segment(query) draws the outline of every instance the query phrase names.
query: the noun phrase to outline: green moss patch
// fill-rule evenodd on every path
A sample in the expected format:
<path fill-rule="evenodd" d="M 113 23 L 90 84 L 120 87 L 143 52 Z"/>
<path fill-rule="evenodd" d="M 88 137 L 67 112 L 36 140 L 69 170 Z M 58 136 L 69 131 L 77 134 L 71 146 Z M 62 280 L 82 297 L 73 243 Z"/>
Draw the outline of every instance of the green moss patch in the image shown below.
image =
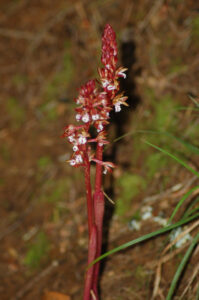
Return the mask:
<path fill-rule="evenodd" d="M 40 232 L 36 237 L 33 243 L 30 245 L 28 250 L 24 259 L 24 264 L 32 269 L 38 268 L 42 265 L 41 264 L 48 260 L 48 256 L 50 247 L 50 244 L 46 235 L 44 232 Z"/>

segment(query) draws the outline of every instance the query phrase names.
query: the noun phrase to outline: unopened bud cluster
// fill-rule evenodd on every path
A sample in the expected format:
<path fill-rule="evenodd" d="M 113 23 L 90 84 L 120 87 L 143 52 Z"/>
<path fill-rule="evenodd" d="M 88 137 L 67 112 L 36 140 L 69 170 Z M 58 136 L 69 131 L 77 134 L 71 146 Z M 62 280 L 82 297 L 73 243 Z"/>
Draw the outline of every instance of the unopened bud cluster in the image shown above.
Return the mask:
<path fill-rule="evenodd" d="M 102 38 L 102 54 L 101 61 L 104 67 L 98 69 L 100 79 L 99 81 L 91 80 L 81 87 L 79 91 L 79 96 L 74 100 L 78 106 L 76 109 L 76 121 L 82 123 L 79 126 L 69 125 L 65 127 L 63 137 L 67 137 L 69 142 L 73 147 L 73 155 L 69 161 L 70 165 L 77 167 L 80 166 L 84 166 L 86 155 L 90 161 L 93 161 L 104 166 L 105 170 L 110 171 L 114 166 L 114 164 L 107 162 L 103 162 L 96 159 L 94 154 L 92 154 L 91 149 L 88 145 L 88 143 L 95 142 L 102 147 L 103 145 L 108 143 L 106 139 L 106 126 L 109 122 L 110 112 L 113 108 L 118 113 L 121 109 L 121 105 L 127 105 L 126 101 L 127 97 L 123 96 L 123 93 L 119 93 L 119 77 L 127 78 L 125 72 L 127 69 L 121 67 L 117 69 L 116 67 L 117 61 L 117 46 L 115 33 L 110 25 L 106 24 Z M 96 127 L 97 137 L 93 138 L 90 135 L 89 131 L 91 126 Z M 96 87 L 96 82 L 100 83 Z"/>

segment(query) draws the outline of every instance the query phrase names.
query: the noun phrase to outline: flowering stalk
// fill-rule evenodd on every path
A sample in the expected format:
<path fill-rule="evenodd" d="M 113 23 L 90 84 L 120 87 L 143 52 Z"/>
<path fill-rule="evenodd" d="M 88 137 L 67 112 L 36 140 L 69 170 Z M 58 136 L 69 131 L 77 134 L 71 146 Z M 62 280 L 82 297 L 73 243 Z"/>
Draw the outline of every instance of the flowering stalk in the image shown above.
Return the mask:
<path fill-rule="evenodd" d="M 103 162 L 103 149 L 105 144 L 109 144 L 106 138 L 106 127 L 109 123 L 109 115 L 112 108 L 118 113 L 121 109 L 121 105 L 127 105 L 126 100 L 128 99 L 121 93 L 119 93 L 119 77 L 126 78 L 125 72 L 127 69 L 121 67 L 117 69 L 116 66 L 118 60 L 117 55 L 118 54 L 115 33 L 108 23 L 105 27 L 102 38 L 102 54 L 101 61 L 104 67 L 98 69 L 100 80 L 92 79 L 80 88 L 79 95 L 75 100 L 78 106 L 76 109 L 76 118 L 77 122 L 81 122 L 81 125 L 69 125 L 65 127 L 63 137 L 67 137 L 69 142 L 73 147 L 73 154 L 70 160 L 68 161 L 71 166 L 77 167 L 84 166 L 85 176 L 85 180 L 87 200 L 88 222 L 89 237 L 88 264 L 100 255 L 102 242 L 102 231 L 104 211 L 104 196 L 102 188 L 102 172 L 106 174 L 107 170 L 111 172 L 115 165 L 111 162 Z M 84 295 L 84 300 L 99 299 L 97 289 L 99 270 L 99 262 L 88 270 L 86 277 Z M 92 196 L 90 177 L 90 168 L 91 162 L 96 163 L 96 171 L 94 192 Z M 90 127 L 96 128 L 96 137 L 90 136 Z M 92 151 L 90 144 L 96 142 L 96 151 Z"/>

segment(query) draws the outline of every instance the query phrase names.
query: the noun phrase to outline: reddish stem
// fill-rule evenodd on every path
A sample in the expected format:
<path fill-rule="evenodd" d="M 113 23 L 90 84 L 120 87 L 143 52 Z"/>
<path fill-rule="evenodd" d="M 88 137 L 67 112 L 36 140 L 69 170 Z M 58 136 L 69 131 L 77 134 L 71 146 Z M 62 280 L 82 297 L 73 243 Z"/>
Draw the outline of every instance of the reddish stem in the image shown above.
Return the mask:
<path fill-rule="evenodd" d="M 97 163 L 96 166 L 96 170 L 95 187 L 95 192 L 99 192 L 101 191 L 102 181 L 102 165 Z M 102 161 L 103 155 L 103 146 L 100 146 L 98 142 L 97 147 L 96 154 L 96 158 L 97 160 Z"/>
<path fill-rule="evenodd" d="M 102 191 L 98 192 L 95 192 L 94 197 L 94 202 L 95 220 L 97 228 L 97 245 L 96 258 L 101 255 L 102 239 L 103 225 L 104 207 L 104 196 Z M 98 284 L 99 270 L 100 264 L 99 262 L 94 265 L 95 266 L 93 278 L 93 290 L 96 296 L 96 299 L 98 299 L 97 294 L 98 296 L 97 286 L 98 288 Z"/>
<path fill-rule="evenodd" d="M 95 223 L 97 227 L 97 247 L 96 258 L 101 255 L 102 239 L 103 218 L 104 214 L 104 196 L 102 190 L 102 165 L 97 163 L 96 166 L 95 190 L 94 197 L 94 205 Z M 96 263 L 95 266 L 93 278 L 93 290 L 97 300 L 98 298 L 98 294 L 97 290 L 99 273 L 99 263 Z M 100 161 L 102 161 L 103 155 L 103 146 L 100 146 L 98 142 L 96 154 L 96 159 Z"/>
<path fill-rule="evenodd" d="M 87 153 L 84 157 L 85 165 L 85 184 L 86 188 L 87 204 L 88 223 L 89 240 L 91 236 L 91 234 L 92 228 L 94 224 L 94 208 L 92 195 L 92 191 L 90 177 L 90 164 Z"/>
<path fill-rule="evenodd" d="M 95 225 L 92 226 L 91 234 L 89 239 L 88 260 L 88 265 L 95 259 L 97 251 L 97 229 Z M 84 295 L 83 300 L 90 300 L 91 298 L 91 293 L 93 290 L 93 277 L 94 273 L 95 265 L 94 265 L 88 269 L 86 276 L 85 284 Z"/>

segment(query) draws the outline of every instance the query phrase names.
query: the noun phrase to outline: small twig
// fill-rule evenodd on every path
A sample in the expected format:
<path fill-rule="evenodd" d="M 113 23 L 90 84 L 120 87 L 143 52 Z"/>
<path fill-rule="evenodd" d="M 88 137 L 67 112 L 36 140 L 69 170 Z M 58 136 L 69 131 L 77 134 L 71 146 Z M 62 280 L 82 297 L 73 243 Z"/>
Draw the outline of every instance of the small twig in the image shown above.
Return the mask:
<path fill-rule="evenodd" d="M 103 193 L 105 197 L 106 197 L 108 201 L 114 205 L 115 205 L 115 203 L 105 192 L 104 190 Z"/>
<path fill-rule="evenodd" d="M 170 254 L 166 255 L 165 254 L 172 246 L 184 236 L 188 233 L 192 231 L 194 229 L 199 225 L 199 221 L 196 221 L 195 223 L 186 230 L 183 232 L 178 236 L 168 245 L 167 246 L 162 253 L 162 257 L 163 256 L 158 262 L 154 284 L 153 293 L 152 299 L 153 299 L 157 296 L 160 282 L 161 280 L 161 272 L 162 264 L 173 258 L 176 254 L 181 252 L 189 243 L 189 242 L 187 243 L 182 247 L 176 250 Z"/>
<path fill-rule="evenodd" d="M 186 287 L 180 297 L 180 300 L 183 299 L 184 299 L 185 294 L 187 293 L 192 283 L 199 272 L 199 262 L 194 269 L 192 273 L 191 278 L 189 280 L 189 282 L 188 282 Z"/>
<path fill-rule="evenodd" d="M 162 5 L 163 4 L 163 0 L 158 0 L 160 1 L 155 1 L 154 4 L 148 13 L 144 18 L 144 20 L 139 23 L 138 28 L 141 31 L 143 31 L 146 27 L 152 18 L 158 11 Z"/>
<path fill-rule="evenodd" d="M 152 300 L 157 296 L 159 288 L 159 286 L 161 278 L 161 272 L 162 264 L 165 263 L 170 260 L 175 256 L 181 252 L 185 248 L 190 244 L 190 242 L 186 242 L 181 248 L 177 249 L 176 248 L 173 252 L 166 255 L 159 260 L 154 262 L 150 262 L 150 264 L 148 264 L 148 266 L 153 267 L 155 265 L 157 265 L 156 276 L 155 276 L 153 292 Z"/>
<path fill-rule="evenodd" d="M 3 36 L 17 39 L 21 39 L 34 40 L 35 38 L 35 33 L 28 32 L 26 31 L 22 31 L 13 29 L 9 29 L 3 28 L 5 29 L 0 29 L 0 35 Z M 50 40 L 52 40 L 55 38 L 48 36 L 49 41 Z"/>
<path fill-rule="evenodd" d="M 28 54 L 31 54 L 39 45 L 44 37 L 51 28 L 57 23 L 63 20 L 67 15 L 72 13 L 74 11 L 74 7 L 69 5 L 66 5 L 66 7 L 62 8 L 54 17 L 50 19 L 36 35 L 34 40 L 33 41 L 30 45 L 28 49 Z"/>
<path fill-rule="evenodd" d="M 10 234 L 16 230 L 21 224 L 26 216 L 31 212 L 32 212 L 33 206 L 34 208 L 35 203 L 31 203 L 20 216 L 18 219 L 18 220 L 11 224 L 3 230 L 1 229 L 0 237 L 0 241 L 9 234 Z"/>
<path fill-rule="evenodd" d="M 93 290 L 90 291 L 92 299 L 93 300 L 97 300 Z"/>
<path fill-rule="evenodd" d="M 0 21 L 1 23 L 4 22 L 15 13 L 20 10 L 29 2 L 31 1 L 29 0 L 20 0 L 22 1 L 17 1 L 14 3 L 11 1 L 7 3 L 10 3 L 6 10 L 6 14 L 2 14 L 1 18 L 0 16 Z"/>
<path fill-rule="evenodd" d="M 187 178 L 184 182 L 180 183 L 177 184 L 166 190 L 165 191 L 158 194 L 154 195 L 144 198 L 143 203 L 152 203 L 158 200 L 160 200 L 164 198 L 166 196 L 168 196 L 173 193 L 172 198 L 178 197 L 186 192 L 189 187 L 197 180 L 198 180 L 198 177 L 196 176 L 193 177 L 189 179 L 191 180 L 187 180 Z M 181 190 L 182 186 L 184 188 Z"/>
<path fill-rule="evenodd" d="M 38 282 L 44 277 L 48 275 L 50 273 L 57 267 L 58 267 L 60 262 L 56 261 L 53 261 L 51 264 L 38 275 L 36 276 L 29 282 L 20 290 L 16 293 L 16 295 L 10 300 L 18 300 L 23 298 L 26 293 L 32 289 L 34 285 Z"/>
<path fill-rule="evenodd" d="M 168 245 L 167 246 L 162 253 L 163 256 L 172 246 L 173 246 L 187 234 L 197 227 L 199 224 L 199 220 L 197 221 L 191 226 L 185 230 L 180 234 Z"/>

